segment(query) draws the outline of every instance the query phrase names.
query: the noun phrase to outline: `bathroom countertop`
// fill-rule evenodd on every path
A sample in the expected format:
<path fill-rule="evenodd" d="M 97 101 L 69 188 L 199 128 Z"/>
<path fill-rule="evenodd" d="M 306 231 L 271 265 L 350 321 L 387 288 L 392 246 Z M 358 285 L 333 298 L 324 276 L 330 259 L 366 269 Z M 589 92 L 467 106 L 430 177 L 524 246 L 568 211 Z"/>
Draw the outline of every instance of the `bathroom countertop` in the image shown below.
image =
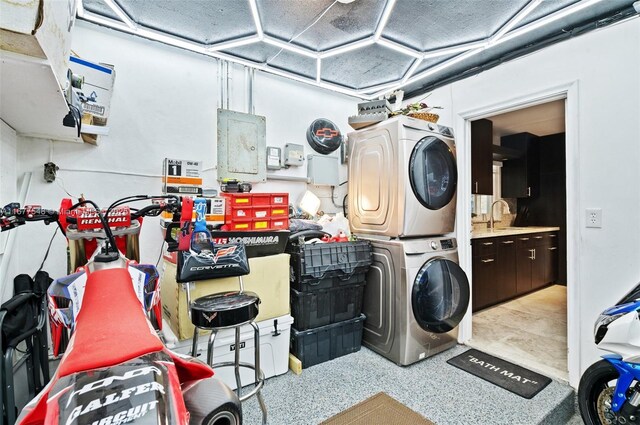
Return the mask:
<path fill-rule="evenodd" d="M 474 230 L 471 235 L 471 239 L 476 239 L 494 237 L 508 236 L 524 234 L 557 231 L 561 229 L 557 227 L 529 226 L 527 227 L 513 227 L 490 229 Z"/>

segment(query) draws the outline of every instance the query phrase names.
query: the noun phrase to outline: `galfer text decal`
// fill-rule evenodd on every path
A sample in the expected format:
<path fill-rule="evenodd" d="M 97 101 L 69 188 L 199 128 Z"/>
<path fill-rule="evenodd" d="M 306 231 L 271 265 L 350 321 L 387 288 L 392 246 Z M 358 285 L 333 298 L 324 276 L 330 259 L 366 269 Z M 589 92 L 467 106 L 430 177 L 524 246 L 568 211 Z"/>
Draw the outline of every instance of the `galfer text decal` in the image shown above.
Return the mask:
<path fill-rule="evenodd" d="M 78 423 L 97 425 L 118 425 L 128 423 L 140 418 L 158 407 L 159 400 L 144 400 L 144 396 L 152 393 L 158 393 L 164 396 L 166 392 L 165 386 L 159 382 L 153 381 L 141 383 L 136 385 L 135 378 L 153 374 L 162 375 L 160 369 L 154 366 L 148 366 L 126 372 L 119 376 L 112 376 L 86 384 L 78 390 L 72 392 L 67 399 L 66 408 L 69 408 L 72 403 L 76 405 L 70 412 L 64 425 L 71 425 Z M 106 393 L 108 387 L 113 387 L 114 382 L 117 391 Z M 99 413 L 98 409 L 108 408 L 112 406 L 113 415 L 109 410 Z M 93 394 L 100 397 L 87 400 L 86 396 L 82 401 L 83 395 L 91 396 Z M 120 405 L 119 411 L 116 402 Z M 141 400 L 139 396 L 143 396 Z"/>

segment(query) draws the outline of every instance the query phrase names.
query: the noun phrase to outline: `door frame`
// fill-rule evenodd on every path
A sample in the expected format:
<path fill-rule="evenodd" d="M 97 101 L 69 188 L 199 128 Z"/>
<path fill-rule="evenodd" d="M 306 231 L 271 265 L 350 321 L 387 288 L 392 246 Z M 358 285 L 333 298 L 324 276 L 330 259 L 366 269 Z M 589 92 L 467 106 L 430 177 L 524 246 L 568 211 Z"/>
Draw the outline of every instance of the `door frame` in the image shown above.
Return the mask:
<path fill-rule="evenodd" d="M 458 151 L 458 204 L 456 222 L 456 236 L 459 242 L 459 251 L 460 265 L 467 274 L 472 286 L 471 219 L 471 199 L 472 193 L 471 170 L 471 121 L 521 109 L 556 100 L 565 99 L 566 164 L 567 283 L 567 335 L 569 384 L 576 389 L 580 378 L 581 355 L 579 342 L 580 304 L 579 265 L 580 251 L 579 238 L 581 221 L 573 218 L 580 217 L 580 213 L 579 116 L 579 82 L 575 80 L 559 85 L 513 97 L 505 97 L 502 101 L 478 106 L 461 112 L 455 117 Z M 460 326 L 458 342 L 467 343 L 472 337 L 472 317 L 471 303 Z"/>

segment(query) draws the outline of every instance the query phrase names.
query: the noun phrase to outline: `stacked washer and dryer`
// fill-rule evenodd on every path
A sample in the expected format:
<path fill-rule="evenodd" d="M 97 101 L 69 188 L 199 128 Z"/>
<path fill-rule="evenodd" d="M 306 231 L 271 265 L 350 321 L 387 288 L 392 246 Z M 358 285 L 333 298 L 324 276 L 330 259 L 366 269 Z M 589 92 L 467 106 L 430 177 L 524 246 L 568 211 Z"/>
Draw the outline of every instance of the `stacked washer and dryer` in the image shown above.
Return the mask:
<path fill-rule="evenodd" d="M 470 296 L 469 284 L 465 273 L 458 265 L 456 238 L 444 236 L 453 232 L 455 226 L 457 171 L 454 137 L 451 128 L 404 116 L 399 116 L 349 134 L 349 218 L 352 231 L 361 239 L 370 240 L 373 248 L 373 263 L 368 272 L 364 296 L 363 311 L 367 318 L 364 326 L 363 343 L 367 347 L 400 365 L 408 365 L 454 346 L 457 342 L 458 326 L 468 307 Z"/>

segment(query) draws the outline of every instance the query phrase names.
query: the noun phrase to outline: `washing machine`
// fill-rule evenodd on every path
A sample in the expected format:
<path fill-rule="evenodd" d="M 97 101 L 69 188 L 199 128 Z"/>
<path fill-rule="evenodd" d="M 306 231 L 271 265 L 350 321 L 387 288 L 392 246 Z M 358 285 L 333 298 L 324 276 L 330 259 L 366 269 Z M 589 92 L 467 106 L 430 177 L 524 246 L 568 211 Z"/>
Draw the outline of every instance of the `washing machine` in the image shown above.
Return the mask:
<path fill-rule="evenodd" d="M 348 205 L 351 228 L 354 233 L 380 235 L 392 237 L 411 237 L 443 235 L 454 231 L 456 202 L 457 168 L 454 137 L 451 128 L 404 116 L 398 116 L 348 135 L 349 151 L 349 188 Z"/>
<path fill-rule="evenodd" d="M 363 310 L 367 318 L 364 324 L 363 344 L 369 348 L 399 365 L 408 365 L 448 349 L 457 344 L 458 326 L 467 310 L 470 298 L 470 289 L 467 277 L 458 264 L 456 239 L 439 237 L 401 240 L 397 239 L 387 240 L 369 238 L 373 248 L 373 262 L 368 272 L 364 293 Z"/>

